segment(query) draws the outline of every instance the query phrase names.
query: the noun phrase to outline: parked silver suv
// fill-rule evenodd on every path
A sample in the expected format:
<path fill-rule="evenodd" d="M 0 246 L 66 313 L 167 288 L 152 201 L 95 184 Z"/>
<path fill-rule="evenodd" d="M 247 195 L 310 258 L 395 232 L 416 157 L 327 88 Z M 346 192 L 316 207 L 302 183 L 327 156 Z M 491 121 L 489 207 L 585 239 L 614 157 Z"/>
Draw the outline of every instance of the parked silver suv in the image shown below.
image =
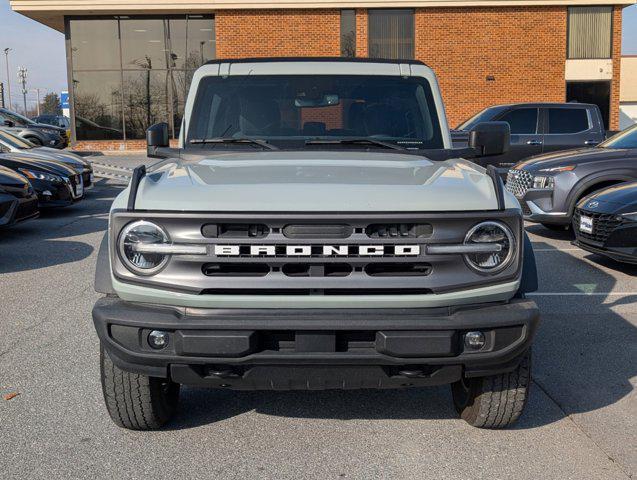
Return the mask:
<path fill-rule="evenodd" d="M 93 318 L 101 343 L 102 383 L 108 411 L 118 425 L 135 429 L 156 429 L 171 418 L 177 406 L 180 384 L 251 390 L 386 388 L 451 384 L 455 406 L 463 419 L 478 427 L 497 428 L 512 424 L 523 411 L 530 382 L 530 345 L 538 323 L 538 309 L 524 294 L 536 287 L 535 264 L 517 200 L 505 190 L 494 168 L 486 170 L 456 156 L 501 154 L 508 146 L 509 126 L 502 122 L 478 124 L 471 135 L 471 150 L 453 151 L 442 101 L 434 72 L 422 63 L 332 59 L 215 61 L 196 70 L 188 97 L 179 148 L 169 149 L 167 124 L 152 126 L 148 132 L 149 155 L 164 159 L 150 169 L 136 168 L 129 187 L 114 200 L 96 271 L 96 289 L 106 295 L 94 307 Z"/>

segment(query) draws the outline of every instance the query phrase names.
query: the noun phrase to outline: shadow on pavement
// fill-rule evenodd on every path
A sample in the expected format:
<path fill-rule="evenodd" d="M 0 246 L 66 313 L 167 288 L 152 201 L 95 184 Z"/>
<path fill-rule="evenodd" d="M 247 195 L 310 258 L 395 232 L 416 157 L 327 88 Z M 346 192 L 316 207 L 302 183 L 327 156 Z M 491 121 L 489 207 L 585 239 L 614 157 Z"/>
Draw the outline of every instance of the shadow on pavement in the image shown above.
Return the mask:
<path fill-rule="evenodd" d="M 93 189 L 89 190 L 83 200 L 67 207 L 42 211 L 40 217 L 0 231 L 0 274 L 41 269 L 57 265 L 79 261 L 91 255 L 94 249 L 90 244 L 75 240 L 67 240 L 70 238 L 106 230 L 108 223 L 107 215 L 114 197 L 121 191 L 121 187 L 110 185 L 100 180 Z"/>

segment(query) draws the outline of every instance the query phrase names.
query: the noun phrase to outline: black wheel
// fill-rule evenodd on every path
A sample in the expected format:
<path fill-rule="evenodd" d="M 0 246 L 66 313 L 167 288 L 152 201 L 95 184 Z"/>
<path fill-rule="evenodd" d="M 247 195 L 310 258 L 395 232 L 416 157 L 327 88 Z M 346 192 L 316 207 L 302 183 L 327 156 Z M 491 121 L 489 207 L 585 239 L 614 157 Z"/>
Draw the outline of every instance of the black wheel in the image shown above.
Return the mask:
<path fill-rule="evenodd" d="M 571 226 L 570 224 L 566 225 L 551 224 L 543 223 L 541 225 L 550 230 L 554 231 L 558 231 L 562 232 L 570 230 Z"/>
<path fill-rule="evenodd" d="M 38 147 L 43 145 L 43 143 L 36 137 L 26 137 L 25 139 L 27 140 L 35 146 Z"/>
<path fill-rule="evenodd" d="M 114 423 L 121 427 L 134 430 L 151 430 L 158 429 L 172 418 L 177 408 L 180 385 L 167 380 L 123 371 L 114 364 L 105 350 L 101 348 L 100 360 L 102 389 L 107 409 Z"/>
<path fill-rule="evenodd" d="M 491 429 L 505 428 L 515 423 L 522 413 L 528 399 L 531 380 L 531 353 L 530 348 L 516 369 L 512 372 L 487 377 L 467 378 L 452 384 L 452 394 L 455 407 L 463 420 L 475 427 Z"/>

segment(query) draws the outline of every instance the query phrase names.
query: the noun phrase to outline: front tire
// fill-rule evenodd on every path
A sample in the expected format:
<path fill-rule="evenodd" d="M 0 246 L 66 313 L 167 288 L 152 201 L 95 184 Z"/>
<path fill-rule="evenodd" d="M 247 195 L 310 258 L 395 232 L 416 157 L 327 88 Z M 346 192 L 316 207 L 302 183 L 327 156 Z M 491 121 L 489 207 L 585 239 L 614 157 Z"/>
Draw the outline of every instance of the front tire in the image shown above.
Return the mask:
<path fill-rule="evenodd" d="M 160 428 L 174 416 L 177 408 L 180 386 L 170 380 L 130 373 L 122 370 L 114 364 L 102 346 L 100 355 L 101 381 L 104 398 L 108 412 L 114 423 L 121 427 L 134 430 L 152 430 Z"/>
<path fill-rule="evenodd" d="M 531 378 L 531 350 L 529 349 L 516 369 L 511 372 L 492 376 L 475 378 L 465 378 L 452 384 L 452 394 L 455 407 L 462 419 L 471 425 L 479 428 L 494 429 L 506 428 L 516 422 L 522 413 L 528 400 Z"/>

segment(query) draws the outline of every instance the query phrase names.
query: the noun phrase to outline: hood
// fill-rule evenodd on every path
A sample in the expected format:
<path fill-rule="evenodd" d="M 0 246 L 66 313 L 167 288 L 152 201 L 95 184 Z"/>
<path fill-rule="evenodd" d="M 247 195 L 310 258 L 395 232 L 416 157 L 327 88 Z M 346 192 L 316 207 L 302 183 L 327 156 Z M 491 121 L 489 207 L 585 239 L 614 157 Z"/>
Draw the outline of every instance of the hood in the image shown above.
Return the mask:
<path fill-rule="evenodd" d="M 64 163 L 80 170 L 89 169 L 91 168 L 89 163 L 77 155 L 70 152 L 62 151 L 47 147 L 37 147 L 20 152 L 21 154 L 43 160 L 52 160 Z"/>
<path fill-rule="evenodd" d="M 22 153 L 8 153 L 0 155 L 0 165 L 7 167 L 13 170 L 20 168 L 43 171 L 47 173 L 51 173 L 56 175 L 69 176 L 77 175 L 81 170 L 56 160 L 50 160 L 38 158 L 28 154 Z"/>
<path fill-rule="evenodd" d="M 624 149 L 601 148 L 593 147 L 553 152 L 535 156 L 517 164 L 514 168 L 518 169 L 522 169 L 534 172 L 543 169 L 551 168 L 570 165 L 576 165 L 622 159 L 628 155 L 629 151 Z"/>
<path fill-rule="evenodd" d="M 481 167 L 464 160 L 451 160 L 436 162 L 415 155 L 375 152 L 254 152 L 221 154 L 197 160 L 166 163 L 148 174 L 140 183 L 135 207 L 142 209 L 156 210 L 272 212 L 293 211 L 303 212 L 442 211 L 489 210 L 498 208 L 492 181 Z M 513 199 L 511 206 L 517 205 Z"/>
<path fill-rule="evenodd" d="M 21 188 L 29 184 L 28 180 L 23 176 L 16 172 L 8 168 L 0 166 L 0 188 L 5 187 L 16 187 Z"/>
<path fill-rule="evenodd" d="M 54 125 L 38 123 L 31 123 L 27 125 L 26 124 L 25 128 L 42 129 L 48 129 L 53 130 L 59 132 L 66 132 L 66 129 Z"/>
<path fill-rule="evenodd" d="M 637 211 L 637 182 L 629 182 L 610 187 L 602 190 L 588 197 L 585 202 L 582 202 L 581 207 L 591 211 L 598 211 L 601 213 L 613 213 L 617 214 Z"/>

